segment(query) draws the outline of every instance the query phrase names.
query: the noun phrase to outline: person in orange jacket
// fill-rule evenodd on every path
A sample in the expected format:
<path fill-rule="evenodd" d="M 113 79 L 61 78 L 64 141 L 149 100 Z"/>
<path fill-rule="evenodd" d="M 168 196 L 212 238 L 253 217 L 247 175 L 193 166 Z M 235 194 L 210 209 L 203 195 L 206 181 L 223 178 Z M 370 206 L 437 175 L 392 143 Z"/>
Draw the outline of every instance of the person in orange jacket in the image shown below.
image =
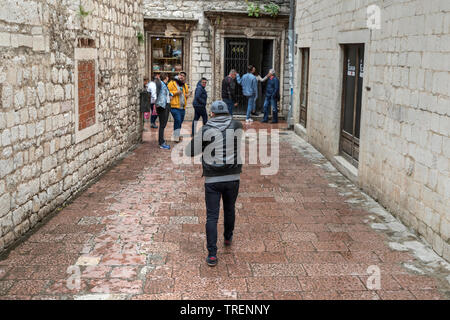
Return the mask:
<path fill-rule="evenodd" d="M 187 99 L 189 95 L 189 89 L 186 83 L 186 74 L 183 70 L 177 77 L 168 84 L 168 88 L 170 92 L 173 96 L 171 100 L 171 113 L 173 117 L 174 121 L 174 126 L 173 141 L 178 142 L 180 141 L 180 136 L 182 124 L 184 120 L 187 103 Z"/>

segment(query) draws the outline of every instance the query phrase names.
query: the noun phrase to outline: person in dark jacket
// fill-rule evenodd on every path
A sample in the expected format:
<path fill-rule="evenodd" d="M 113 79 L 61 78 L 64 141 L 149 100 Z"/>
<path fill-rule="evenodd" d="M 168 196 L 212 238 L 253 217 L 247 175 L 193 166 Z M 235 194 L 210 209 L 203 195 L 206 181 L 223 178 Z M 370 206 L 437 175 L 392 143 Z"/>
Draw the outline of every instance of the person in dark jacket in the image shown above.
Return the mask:
<path fill-rule="evenodd" d="M 209 266 L 214 266 L 218 263 L 217 254 L 217 225 L 219 217 L 220 205 L 220 199 L 223 198 L 224 214 L 224 242 L 225 246 L 231 246 L 235 222 L 235 204 L 239 193 L 240 175 L 242 171 L 242 161 L 240 151 L 243 132 L 241 122 L 235 121 L 229 113 L 227 105 L 222 101 L 215 101 L 211 106 L 211 118 L 194 137 L 185 150 L 186 155 L 193 157 L 202 153 L 202 159 L 203 175 L 205 178 L 205 199 L 207 211 L 206 231 L 208 255 L 206 261 Z M 227 143 L 227 139 L 233 139 L 232 143 Z"/>
<path fill-rule="evenodd" d="M 277 105 L 280 95 L 279 91 L 280 87 L 278 78 L 276 76 L 275 70 L 271 69 L 269 73 L 269 78 L 267 81 L 266 92 L 265 96 L 264 109 L 264 117 L 262 122 L 267 124 L 270 113 L 269 106 L 270 105 L 272 109 L 272 123 L 278 123 L 278 109 Z"/>
<path fill-rule="evenodd" d="M 222 100 L 227 104 L 229 112 L 232 117 L 233 113 L 233 109 L 238 106 L 236 92 L 236 87 L 237 82 L 236 78 L 240 76 L 239 75 L 236 70 L 232 69 L 227 77 L 224 78 L 222 82 Z"/>
<path fill-rule="evenodd" d="M 142 116 L 143 122 L 144 131 L 148 131 L 145 127 L 145 119 L 144 114 L 150 112 L 151 110 L 151 95 L 148 91 L 147 88 L 149 81 L 149 79 L 150 78 L 146 77 L 142 80 L 144 80 L 144 86 L 142 90 L 140 92 L 140 112 Z"/>
<path fill-rule="evenodd" d="M 194 119 L 192 125 L 192 136 L 194 136 L 196 128 L 196 123 L 201 117 L 204 125 L 207 123 L 208 119 L 206 108 L 207 100 L 207 90 L 206 92 L 207 78 L 202 78 L 197 84 L 193 104 L 195 112 Z"/>

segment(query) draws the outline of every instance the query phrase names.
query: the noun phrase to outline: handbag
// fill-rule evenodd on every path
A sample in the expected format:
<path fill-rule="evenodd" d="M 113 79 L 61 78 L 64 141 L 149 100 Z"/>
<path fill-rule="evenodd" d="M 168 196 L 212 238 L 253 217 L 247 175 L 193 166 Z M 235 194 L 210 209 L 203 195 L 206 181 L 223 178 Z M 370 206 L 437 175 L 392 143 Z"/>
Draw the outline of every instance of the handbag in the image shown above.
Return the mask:
<path fill-rule="evenodd" d="M 145 112 L 144 115 L 144 119 L 148 120 L 150 117 L 150 112 Z"/>

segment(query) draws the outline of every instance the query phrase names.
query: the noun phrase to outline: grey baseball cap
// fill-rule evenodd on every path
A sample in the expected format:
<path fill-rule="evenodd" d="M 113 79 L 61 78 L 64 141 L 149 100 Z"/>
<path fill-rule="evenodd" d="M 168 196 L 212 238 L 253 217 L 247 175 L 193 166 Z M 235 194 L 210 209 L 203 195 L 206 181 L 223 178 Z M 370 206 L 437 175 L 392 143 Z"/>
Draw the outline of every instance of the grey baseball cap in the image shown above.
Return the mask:
<path fill-rule="evenodd" d="M 211 106 L 210 111 L 215 114 L 229 114 L 229 111 L 227 106 L 225 102 L 220 100 L 216 101 L 214 101 Z"/>

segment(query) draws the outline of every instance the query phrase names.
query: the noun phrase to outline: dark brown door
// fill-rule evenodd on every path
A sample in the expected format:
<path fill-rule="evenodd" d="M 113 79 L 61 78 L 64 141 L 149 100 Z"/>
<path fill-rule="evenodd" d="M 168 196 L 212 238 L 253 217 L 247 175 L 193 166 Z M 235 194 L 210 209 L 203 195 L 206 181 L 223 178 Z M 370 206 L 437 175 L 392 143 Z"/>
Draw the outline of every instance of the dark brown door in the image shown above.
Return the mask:
<path fill-rule="evenodd" d="M 306 129 L 307 119 L 308 98 L 309 76 L 309 68 L 310 48 L 302 48 L 301 51 L 302 66 L 301 75 L 301 79 L 300 102 L 300 124 Z"/>
<path fill-rule="evenodd" d="M 242 76 L 247 72 L 247 68 L 249 64 L 249 43 L 248 39 L 231 38 L 227 38 L 225 41 L 225 76 L 227 76 L 230 70 L 234 69 Z M 236 109 L 236 114 L 245 114 L 246 110 L 246 100 L 242 93 L 242 88 L 238 84 L 237 89 L 237 98 L 238 106 Z"/>
<path fill-rule="evenodd" d="M 352 44 L 343 46 L 344 54 L 344 66 L 343 89 L 342 107 L 341 128 L 340 151 L 343 156 L 355 166 L 358 166 L 359 157 L 360 135 L 361 104 L 362 100 L 362 94 L 364 71 L 364 44 Z"/>

